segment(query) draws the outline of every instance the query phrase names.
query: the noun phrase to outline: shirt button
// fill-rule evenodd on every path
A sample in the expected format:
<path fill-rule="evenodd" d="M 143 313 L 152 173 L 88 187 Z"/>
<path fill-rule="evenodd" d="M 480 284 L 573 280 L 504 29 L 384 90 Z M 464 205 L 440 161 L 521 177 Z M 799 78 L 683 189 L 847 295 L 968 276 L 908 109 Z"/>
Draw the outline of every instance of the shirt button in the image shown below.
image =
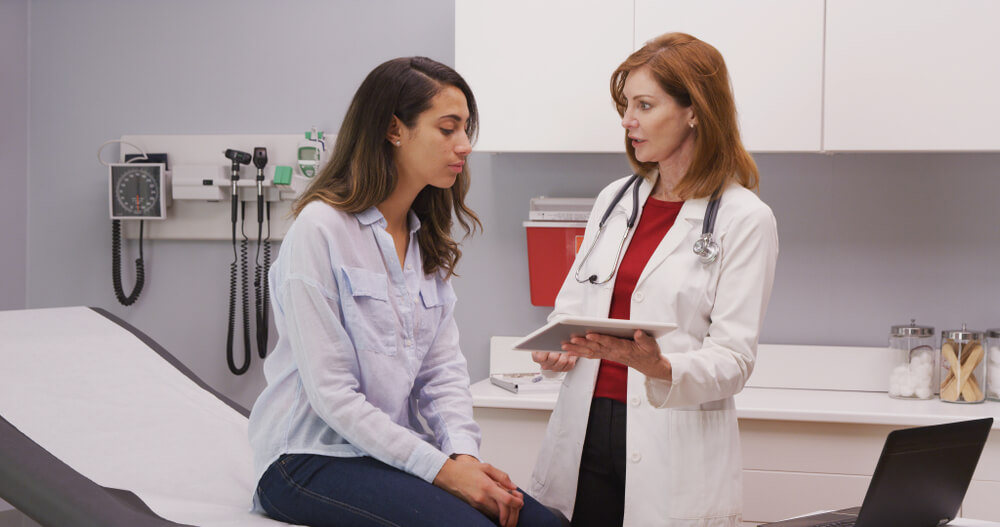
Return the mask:
<path fill-rule="evenodd" d="M 630 405 L 634 407 L 638 407 L 641 403 L 641 401 L 639 397 L 634 397 L 630 399 Z"/>
<path fill-rule="evenodd" d="M 406 339 L 405 341 L 405 345 L 409 347 L 413 345 L 413 341 L 410 339 Z"/>
<path fill-rule="evenodd" d="M 631 455 L 631 462 L 636 463 L 640 462 L 642 457 L 640 453 L 634 451 Z"/>
<path fill-rule="evenodd" d="M 407 269 L 405 270 L 412 270 L 412 264 L 406 264 L 405 268 Z"/>
<path fill-rule="evenodd" d="M 640 290 L 639 292 L 635 292 L 633 295 L 633 300 L 636 302 L 642 302 L 644 299 L 644 295 Z"/>

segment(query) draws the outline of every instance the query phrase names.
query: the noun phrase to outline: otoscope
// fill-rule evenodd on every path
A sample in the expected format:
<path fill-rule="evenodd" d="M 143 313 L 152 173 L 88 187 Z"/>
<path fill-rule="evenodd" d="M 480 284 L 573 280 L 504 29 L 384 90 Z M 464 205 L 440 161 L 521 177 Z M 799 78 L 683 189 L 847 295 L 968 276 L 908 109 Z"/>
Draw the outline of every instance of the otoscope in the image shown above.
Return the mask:
<path fill-rule="evenodd" d="M 258 224 L 262 224 L 264 217 L 264 207 L 263 184 L 265 179 L 263 170 L 268 161 L 267 151 L 265 147 L 255 147 L 253 155 L 253 162 L 257 170 L 256 180 L 257 198 L 257 206 Z"/>
<path fill-rule="evenodd" d="M 224 153 L 225 157 L 232 161 L 231 168 L 231 189 L 232 211 L 231 215 L 233 226 L 233 236 L 235 241 L 235 225 L 237 221 L 238 205 L 239 200 L 238 195 L 237 184 L 239 180 L 240 164 L 249 164 L 251 161 L 251 154 L 233 149 L 227 149 Z"/>
<path fill-rule="evenodd" d="M 236 242 L 236 229 L 238 218 L 238 206 L 240 202 L 237 185 L 239 178 L 240 164 L 250 164 L 251 154 L 233 149 L 227 149 L 224 153 L 225 157 L 232 161 L 231 179 L 232 221 L 232 239 L 234 259 L 230 267 L 230 292 L 229 315 L 227 342 L 227 360 L 229 368 L 234 375 L 241 375 L 249 370 L 250 362 L 249 314 L 247 304 L 246 259 L 246 238 L 244 237 L 241 251 L 243 258 L 243 279 L 242 283 L 243 301 L 244 351 L 244 364 L 240 367 L 236 366 L 233 354 L 237 276 L 237 270 L 238 262 Z"/>
<path fill-rule="evenodd" d="M 264 169 L 268 162 L 267 151 L 265 147 L 255 147 L 252 161 L 257 169 L 256 183 L 257 191 L 257 212 L 258 222 L 257 245 L 257 254 L 255 260 L 255 313 L 258 354 L 261 358 L 265 358 L 267 350 L 268 332 L 269 286 L 268 270 L 271 258 L 269 238 L 270 234 L 270 202 L 266 203 L 268 227 L 266 239 L 262 238 L 263 230 L 265 203 L 263 191 Z M 263 266 L 260 259 L 262 247 L 264 255 Z"/>

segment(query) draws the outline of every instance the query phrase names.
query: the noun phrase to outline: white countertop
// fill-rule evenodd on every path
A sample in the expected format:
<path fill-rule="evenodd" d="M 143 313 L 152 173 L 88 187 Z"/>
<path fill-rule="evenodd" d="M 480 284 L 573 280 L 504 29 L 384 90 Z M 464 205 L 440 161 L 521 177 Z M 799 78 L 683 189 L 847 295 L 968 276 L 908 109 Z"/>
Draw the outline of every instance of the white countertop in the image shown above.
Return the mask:
<path fill-rule="evenodd" d="M 992 416 L 995 420 L 993 428 L 1000 429 L 1000 403 L 988 400 L 980 404 L 960 404 L 946 403 L 937 399 L 923 400 L 904 400 L 891 398 L 884 392 L 844 391 L 747 387 L 736 398 L 738 418 L 796 421 L 873 424 L 899 426 L 920 426 L 958 420 Z M 558 392 L 534 392 L 515 394 L 495 386 L 486 379 L 472 385 L 474 407 L 482 408 L 553 410 Z"/>
<path fill-rule="evenodd" d="M 554 409 L 558 393 L 557 391 L 547 392 L 540 392 L 514 393 L 493 385 L 488 378 L 472 384 L 471 389 L 474 407 L 485 408 L 518 409 L 543 410 L 550 411 Z"/>

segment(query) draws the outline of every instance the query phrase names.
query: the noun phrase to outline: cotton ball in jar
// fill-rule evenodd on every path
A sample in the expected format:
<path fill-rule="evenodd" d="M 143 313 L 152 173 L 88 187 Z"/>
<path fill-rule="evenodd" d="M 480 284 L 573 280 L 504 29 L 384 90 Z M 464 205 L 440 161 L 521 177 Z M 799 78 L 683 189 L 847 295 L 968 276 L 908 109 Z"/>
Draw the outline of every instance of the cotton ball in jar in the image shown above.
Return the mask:
<path fill-rule="evenodd" d="M 994 398 L 1000 398 L 1000 363 L 990 363 L 988 371 L 987 386 L 989 395 Z"/>
<path fill-rule="evenodd" d="M 896 397 L 913 397 L 916 389 L 916 384 L 912 374 L 911 369 L 907 364 L 903 364 L 896 367 L 893 371 L 890 377 L 890 382 L 889 395 Z"/>
<path fill-rule="evenodd" d="M 924 399 L 930 398 L 933 387 L 933 378 L 934 370 L 933 355 L 930 350 L 925 349 L 917 351 L 911 358 L 909 370 L 911 380 L 914 387 L 914 395 L 919 398 Z"/>
<path fill-rule="evenodd" d="M 911 357 L 911 364 L 927 364 L 933 366 L 934 360 L 934 354 L 931 349 L 924 348 L 915 351 Z"/>
<path fill-rule="evenodd" d="M 889 395 L 895 397 L 901 396 L 902 386 L 909 381 L 909 368 L 906 364 L 895 367 L 890 376 L 889 385 Z"/>

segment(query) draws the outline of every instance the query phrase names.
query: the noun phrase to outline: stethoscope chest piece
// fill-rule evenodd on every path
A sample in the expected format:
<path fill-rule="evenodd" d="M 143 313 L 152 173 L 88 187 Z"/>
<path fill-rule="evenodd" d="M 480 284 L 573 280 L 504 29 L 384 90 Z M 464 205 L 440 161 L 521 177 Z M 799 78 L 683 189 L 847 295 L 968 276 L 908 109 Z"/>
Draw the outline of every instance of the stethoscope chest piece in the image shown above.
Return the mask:
<path fill-rule="evenodd" d="M 704 265 L 711 264 L 717 260 L 721 251 L 721 247 L 714 239 L 714 230 L 715 222 L 721 200 L 720 201 L 721 187 L 713 193 L 708 203 L 703 222 L 702 232 L 699 238 L 693 245 L 693 252 L 699 256 L 700 262 Z"/>
<path fill-rule="evenodd" d="M 716 261 L 721 251 L 718 243 L 714 241 L 712 232 L 702 234 L 694 244 L 693 248 L 693 252 L 700 257 L 699 259 L 702 264 L 710 264 Z"/>

